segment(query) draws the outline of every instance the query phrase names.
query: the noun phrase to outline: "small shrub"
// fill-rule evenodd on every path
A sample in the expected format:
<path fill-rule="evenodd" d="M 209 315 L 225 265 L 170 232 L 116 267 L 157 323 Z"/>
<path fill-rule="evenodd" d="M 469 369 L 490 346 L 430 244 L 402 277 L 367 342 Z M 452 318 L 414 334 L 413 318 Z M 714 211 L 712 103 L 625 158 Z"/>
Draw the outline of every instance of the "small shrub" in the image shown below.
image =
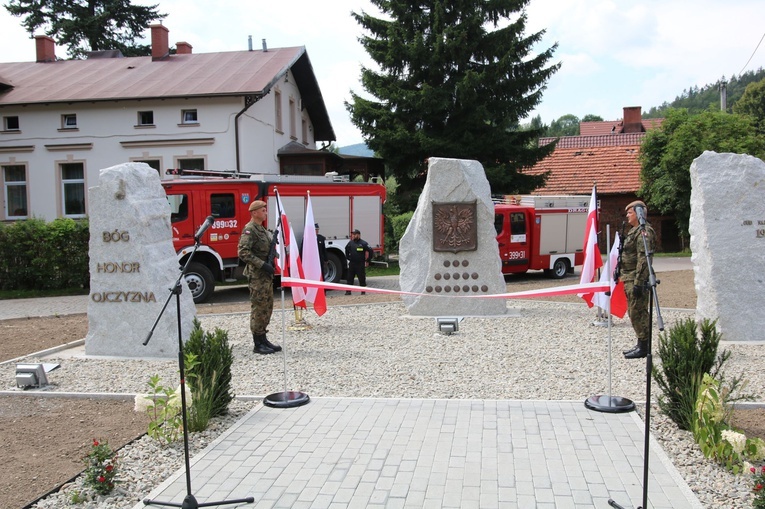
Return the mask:
<path fill-rule="evenodd" d="M 182 432 L 182 399 L 180 395 L 180 387 L 176 390 L 161 385 L 159 375 L 153 375 L 148 383 L 151 390 L 147 395 L 138 394 L 135 398 L 135 412 L 146 412 L 150 418 L 148 430 L 148 435 L 164 444 L 168 444 L 179 439 Z M 187 406 L 192 401 L 192 397 L 186 385 L 186 393 Z"/>
<path fill-rule="evenodd" d="M 658 399 L 659 408 L 683 430 L 692 430 L 696 403 L 704 374 L 710 374 L 714 378 L 720 379 L 723 365 L 730 356 L 730 351 L 724 351 L 717 357 L 717 351 L 722 335 L 716 331 L 716 322 L 705 319 L 701 323 L 699 336 L 697 324 L 693 319 L 689 318 L 671 327 L 668 333 L 659 334 L 659 344 L 657 352 L 661 360 L 661 366 L 653 368 L 652 375 L 663 393 Z"/>
<path fill-rule="evenodd" d="M 85 486 L 95 491 L 96 493 L 104 495 L 111 493 L 115 485 L 116 481 L 118 466 L 116 454 L 113 452 L 106 441 L 100 442 L 94 439 L 89 453 L 83 460 L 86 465 L 84 481 Z"/>
<path fill-rule="evenodd" d="M 228 341 L 228 331 L 217 328 L 212 332 L 205 332 L 201 327 L 201 323 L 195 319 L 193 329 L 184 347 L 185 359 L 192 359 L 191 365 L 186 368 L 186 377 L 191 387 L 192 394 L 195 406 L 199 398 L 199 409 L 192 408 L 193 412 L 209 412 L 210 417 L 227 414 L 228 406 L 234 396 L 231 388 L 233 356 L 233 350 Z M 209 410 L 203 410 L 202 405 L 209 405 Z"/>

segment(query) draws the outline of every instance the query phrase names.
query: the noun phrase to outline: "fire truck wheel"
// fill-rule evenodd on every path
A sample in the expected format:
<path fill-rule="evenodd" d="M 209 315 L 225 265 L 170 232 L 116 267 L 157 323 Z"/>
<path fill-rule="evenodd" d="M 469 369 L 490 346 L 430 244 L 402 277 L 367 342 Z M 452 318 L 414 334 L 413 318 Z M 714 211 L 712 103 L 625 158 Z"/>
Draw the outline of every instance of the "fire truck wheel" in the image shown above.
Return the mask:
<path fill-rule="evenodd" d="M 214 278 L 212 272 L 205 266 L 199 263 L 192 262 L 189 267 L 186 273 L 185 278 L 193 297 L 194 303 L 201 303 L 206 301 L 213 292 L 215 284 Z"/>
<path fill-rule="evenodd" d="M 343 264 L 340 257 L 336 254 L 331 252 L 327 254 L 327 265 L 328 265 L 326 273 L 324 275 L 324 280 L 327 282 L 338 283 L 342 283 L 343 272 L 342 268 Z"/>
<path fill-rule="evenodd" d="M 564 258 L 560 258 L 555 261 L 552 269 L 550 274 L 553 279 L 562 279 L 567 274 L 568 270 L 568 261 Z"/>

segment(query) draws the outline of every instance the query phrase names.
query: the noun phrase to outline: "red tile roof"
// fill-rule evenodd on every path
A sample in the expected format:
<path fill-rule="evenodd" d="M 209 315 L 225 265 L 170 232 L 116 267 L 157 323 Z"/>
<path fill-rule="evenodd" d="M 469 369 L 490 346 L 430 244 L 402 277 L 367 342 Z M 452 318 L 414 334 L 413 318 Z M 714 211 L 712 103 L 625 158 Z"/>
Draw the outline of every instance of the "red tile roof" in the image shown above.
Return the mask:
<path fill-rule="evenodd" d="M 620 133 L 623 128 L 623 120 L 614 120 L 612 121 L 586 122 L 580 122 L 580 136 L 587 136 L 604 135 L 611 134 Z M 641 122 L 645 131 L 649 131 L 658 127 L 662 124 L 663 118 L 651 118 L 649 119 L 642 119 Z"/>
<path fill-rule="evenodd" d="M 553 153 L 525 173 L 539 174 L 550 170 L 550 175 L 545 186 L 534 191 L 534 194 L 553 195 L 591 194 L 593 183 L 597 185 L 599 194 L 611 194 L 634 193 L 640 186 L 640 166 L 638 159 L 640 144 L 646 133 L 635 133 L 598 136 L 562 137 Z M 552 139 L 540 139 L 540 145 L 547 143 Z"/>

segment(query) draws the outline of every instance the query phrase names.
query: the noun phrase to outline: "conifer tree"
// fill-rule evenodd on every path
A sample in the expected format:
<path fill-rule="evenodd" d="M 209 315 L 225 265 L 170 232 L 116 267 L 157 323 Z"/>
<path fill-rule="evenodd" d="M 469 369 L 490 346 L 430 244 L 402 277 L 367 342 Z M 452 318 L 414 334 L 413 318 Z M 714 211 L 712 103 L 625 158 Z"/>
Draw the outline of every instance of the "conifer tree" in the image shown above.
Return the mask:
<path fill-rule="evenodd" d="M 118 49 L 126 56 L 148 55 L 151 51 L 149 45 L 138 45 L 134 43 L 153 21 L 166 17 L 157 11 L 158 4 L 147 6 L 131 5 L 130 0 L 10 0 L 5 7 L 8 12 L 15 16 L 24 16 L 22 25 L 32 36 L 40 27 L 59 44 L 67 46 L 69 56 L 73 58 L 83 57 L 88 51 Z"/>
<path fill-rule="evenodd" d="M 544 31 L 525 36 L 526 13 L 523 9 L 529 0 L 421 0 L 371 0 L 386 18 L 376 18 L 364 12 L 351 14 L 368 33 L 359 40 L 380 70 L 362 67 L 361 84 L 375 99 L 366 99 L 351 91 L 351 101 L 346 103 L 352 121 L 360 130 L 369 147 L 384 159 L 399 182 L 398 198 L 403 210 L 412 210 L 425 182 L 428 157 L 476 159 L 484 166 L 494 194 L 529 192 L 542 183 L 544 178 L 520 173 L 553 151 L 554 145 L 538 147 L 535 140 L 542 134 L 540 128 L 522 129 L 519 122 L 539 104 L 546 82 L 559 68 L 560 64 L 548 65 L 556 46 L 534 53 L 533 46 L 541 40 Z"/>

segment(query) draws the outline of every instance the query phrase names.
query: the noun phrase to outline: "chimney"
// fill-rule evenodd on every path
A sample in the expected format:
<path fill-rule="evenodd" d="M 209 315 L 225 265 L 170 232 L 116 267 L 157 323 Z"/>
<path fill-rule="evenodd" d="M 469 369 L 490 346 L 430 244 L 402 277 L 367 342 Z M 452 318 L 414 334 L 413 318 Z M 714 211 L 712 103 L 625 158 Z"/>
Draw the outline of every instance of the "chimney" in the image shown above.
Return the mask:
<path fill-rule="evenodd" d="M 151 52 L 152 60 L 159 60 L 164 58 L 169 55 L 169 48 L 168 37 L 169 31 L 164 25 L 158 24 L 160 25 L 151 25 Z"/>
<path fill-rule="evenodd" d="M 176 54 L 192 54 L 192 45 L 186 42 L 177 42 L 176 45 Z"/>
<path fill-rule="evenodd" d="M 264 39 L 263 37 L 262 42 L 262 50 L 263 52 L 267 52 L 268 50 L 265 37 Z"/>
<path fill-rule="evenodd" d="M 55 53 L 55 45 L 54 41 L 51 37 L 44 35 L 35 35 L 36 45 L 36 62 L 52 62 L 56 60 Z"/>
<path fill-rule="evenodd" d="M 623 126 L 622 133 L 635 133 L 644 132 L 641 115 L 641 109 L 640 105 L 635 107 L 623 107 Z"/>

